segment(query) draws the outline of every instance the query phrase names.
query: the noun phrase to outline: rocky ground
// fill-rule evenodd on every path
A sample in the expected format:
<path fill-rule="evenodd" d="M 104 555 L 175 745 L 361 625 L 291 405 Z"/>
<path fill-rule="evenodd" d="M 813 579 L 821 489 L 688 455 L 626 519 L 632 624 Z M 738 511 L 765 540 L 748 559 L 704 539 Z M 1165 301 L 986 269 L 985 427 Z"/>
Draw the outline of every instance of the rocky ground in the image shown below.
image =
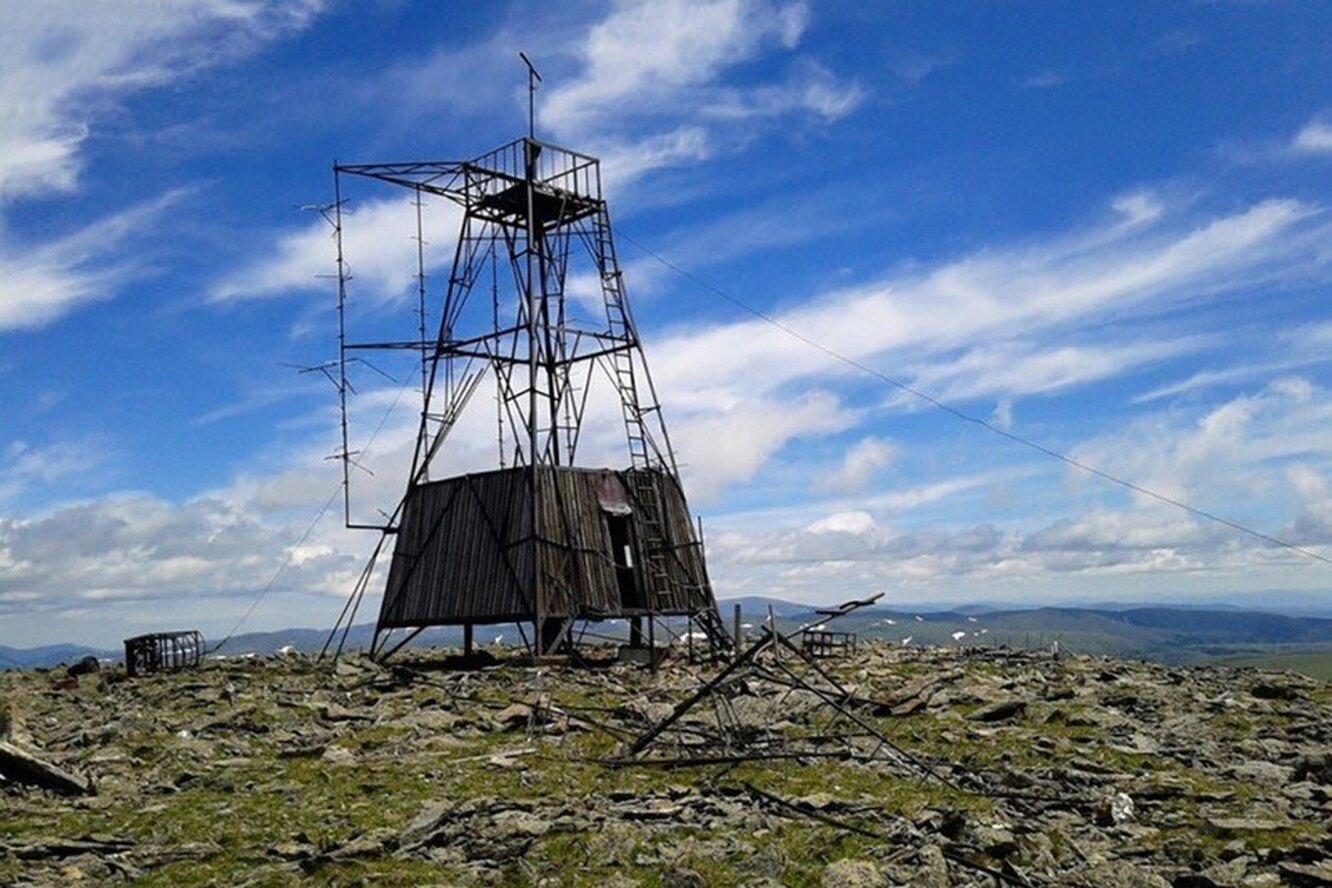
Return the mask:
<path fill-rule="evenodd" d="M 192 671 L 128 680 L 116 668 L 70 680 L 63 670 L 0 673 L 0 884 L 330 884 L 995 886 L 1332 886 L 1332 686 L 1289 674 L 1011 653 L 864 645 L 853 655 L 825 662 L 828 681 L 803 664 L 737 672 L 635 755 L 633 744 L 721 669 L 671 659 L 655 672 L 631 666 L 583 668 L 525 664 L 515 656 L 483 669 L 445 670 L 431 653 L 407 655 L 386 669 L 355 655 L 330 666 L 299 656 L 211 661 Z"/>

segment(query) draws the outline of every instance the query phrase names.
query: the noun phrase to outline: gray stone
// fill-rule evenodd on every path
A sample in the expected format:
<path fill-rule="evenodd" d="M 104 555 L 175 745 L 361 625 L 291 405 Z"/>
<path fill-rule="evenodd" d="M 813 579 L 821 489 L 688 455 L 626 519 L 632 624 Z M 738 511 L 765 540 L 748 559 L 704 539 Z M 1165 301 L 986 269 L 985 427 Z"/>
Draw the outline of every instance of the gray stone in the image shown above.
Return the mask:
<path fill-rule="evenodd" d="M 987 722 L 997 722 L 1019 717 L 1026 712 L 1027 705 L 1026 701 L 1018 699 L 1011 699 L 998 702 L 982 708 L 972 713 L 969 717 L 972 721 Z"/>
<path fill-rule="evenodd" d="M 1078 883 L 1092 888 L 1156 888 L 1172 888 L 1171 882 L 1159 875 L 1127 861 L 1116 860 L 1102 862 L 1089 869 Z"/>
<path fill-rule="evenodd" d="M 1290 782 L 1295 772 L 1293 768 L 1264 761 L 1250 761 L 1229 769 L 1227 773 L 1238 780 L 1268 786 L 1280 786 Z"/>
<path fill-rule="evenodd" d="M 1290 821 L 1259 818 L 1225 818 L 1219 817 L 1206 819 L 1205 823 L 1209 831 L 1218 836 L 1226 837 L 1239 833 L 1263 833 L 1272 832 L 1288 829 L 1291 825 Z"/>
<path fill-rule="evenodd" d="M 94 792 L 91 783 L 86 779 L 6 741 L 0 741 L 0 775 L 12 780 L 37 786 L 70 795 L 85 795 Z"/>
<path fill-rule="evenodd" d="M 880 888 L 888 883 L 875 864 L 867 860 L 842 859 L 834 862 L 825 867 L 821 876 L 821 888 Z"/>
<path fill-rule="evenodd" d="M 326 748 L 321 755 L 322 760 L 328 763 L 340 766 L 348 766 L 356 764 L 357 759 L 355 754 L 350 750 L 342 746 L 333 745 Z"/>
<path fill-rule="evenodd" d="M 1327 888 L 1332 885 L 1332 864 L 1328 863 L 1311 864 L 1303 864 L 1291 861 L 1284 861 L 1277 865 L 1278 869 L 1284 879 L 1292 885 L 1310 888 Z"/>

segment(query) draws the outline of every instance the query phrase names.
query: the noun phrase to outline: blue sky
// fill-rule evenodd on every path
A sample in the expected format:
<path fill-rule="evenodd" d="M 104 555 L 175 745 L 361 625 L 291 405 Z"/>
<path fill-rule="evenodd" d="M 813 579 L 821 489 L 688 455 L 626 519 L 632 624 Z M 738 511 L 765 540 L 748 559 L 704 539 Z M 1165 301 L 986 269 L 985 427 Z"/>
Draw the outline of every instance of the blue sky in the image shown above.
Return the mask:
<path fill-rule="evenodd" d="M 520 134 L 526 118 L 520 48 L 542 69 L 538 135 L 603 158 L 629 289 L 695 508 L 704 516 L 717 592 L 828 602 L 876 591 L 911 607 L 967 601 L 1228 601 L 1255 604 L 1326 602 L 1330 567 L 1096 480 L 937 410 L 815 350 L 710 292 L 715 287 L 846 356 L 1018 435 L 1150 488 L 1332 557 L 1332 402 L 1328 358 L 1332 337 L 1332 6 L 1281 2 L 970 3 L 698 2 L 511 4 L 226 0 L 168 3 L 20 1 L 8 4 L 0 51 L 0 645 L 73 640 L 109 645 L 134 632 L 193 626 L 219 637 L 269 588 L 245 628 L 331 624 L 374 538 L 342 530 L 338 508 L 305 533 L 337 486 L 334 389 L 323 379 L 291 370 L 333 357 L 332 241 L 312 206 L 331 199 L 331 162 L 471 158 Z M 401 197 L 364 188 L 347 205 L 358 324 L 409 324 L 415 244 Z M 393 507 L 413 426 L 414 395 L 367 373 L 353 405 L 353 439 L 364 442 L 381 422 L 355 490 L 361 509 Z M 492 460 L 489 417 L 460 425 L 454 462 L 460 472 Z M 436 206 L 427 215 L 430 269 L 442 281 L 457 218 Z M 663 266 L 639 244 L 688 272 L 693 281 Z M 616 460 L 607 436 L 592 454 Z"/>

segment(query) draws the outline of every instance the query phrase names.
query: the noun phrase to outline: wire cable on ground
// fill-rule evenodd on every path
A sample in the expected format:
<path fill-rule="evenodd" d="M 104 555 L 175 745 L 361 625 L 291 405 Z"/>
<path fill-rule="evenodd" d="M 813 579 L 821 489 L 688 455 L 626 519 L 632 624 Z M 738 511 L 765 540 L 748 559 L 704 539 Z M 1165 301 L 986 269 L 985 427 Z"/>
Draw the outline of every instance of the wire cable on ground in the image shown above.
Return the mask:
<path fill-rule="evenodd" d="M 800 342 L 851 368 L 881 381 L 932 406 L 945 413 L 1102 480 L 1262 541 L 1326 564 L 1332 564 L 1332 559 L 1312 550 L 1268 534 L 1213 512 L 1194 506 L 1131 481 L 1088 465 L 1072 457 L 997 426 L 983 418 L 971 415 L 851 357 L 847 356 L 800 332 L 767 313 L 748 304 L 680 267 L 620 229 L 617 235 L 684 279 L 778 329 Z"/>

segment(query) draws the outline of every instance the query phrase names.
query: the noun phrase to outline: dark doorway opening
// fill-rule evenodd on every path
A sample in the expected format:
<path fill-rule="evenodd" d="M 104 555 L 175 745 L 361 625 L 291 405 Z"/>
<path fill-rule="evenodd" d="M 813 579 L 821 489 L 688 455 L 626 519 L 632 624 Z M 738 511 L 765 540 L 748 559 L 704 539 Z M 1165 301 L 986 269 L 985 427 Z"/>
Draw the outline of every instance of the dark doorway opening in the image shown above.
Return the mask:
<path fill-rule="evenodd" d="M 638 581 L 633 545 L 633 528 L 631 515 L 605 514 L 621 604 L 624 609 L 640 609 L 646 606 Z"/>

